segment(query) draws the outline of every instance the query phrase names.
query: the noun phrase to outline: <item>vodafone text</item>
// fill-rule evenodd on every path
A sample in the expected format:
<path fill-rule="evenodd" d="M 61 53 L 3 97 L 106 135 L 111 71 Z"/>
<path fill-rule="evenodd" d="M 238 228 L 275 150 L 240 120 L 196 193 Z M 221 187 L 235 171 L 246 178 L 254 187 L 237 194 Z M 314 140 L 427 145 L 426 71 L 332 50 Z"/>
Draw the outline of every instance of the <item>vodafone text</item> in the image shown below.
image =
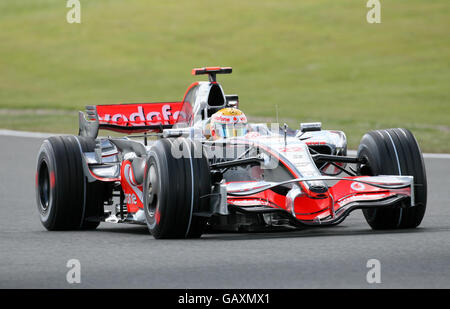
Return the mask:
<path fill-rule="evenodd" d="M 153 105 L 149 112 L 145 112 L 143 106 L 135 105 L 137 106 L 129 107 L 126 111 L 125 108 L 115 113 L 110 113 L 110 111 L 102 111 L 101 107 L 97 107 L 99 119 L 100 123 L 110 124 L 108 123 L 136 126 L 163 124 L 173 124 L 177 120 L 180 115 L 185 117 L 185 113 L 179 110 L 173 110 L 173 106 L 169 104 L 153 104 Z M 138 110 L 130 110 L 134 107 Z M 156 110 L 160 108 L 160 111 Z"/>

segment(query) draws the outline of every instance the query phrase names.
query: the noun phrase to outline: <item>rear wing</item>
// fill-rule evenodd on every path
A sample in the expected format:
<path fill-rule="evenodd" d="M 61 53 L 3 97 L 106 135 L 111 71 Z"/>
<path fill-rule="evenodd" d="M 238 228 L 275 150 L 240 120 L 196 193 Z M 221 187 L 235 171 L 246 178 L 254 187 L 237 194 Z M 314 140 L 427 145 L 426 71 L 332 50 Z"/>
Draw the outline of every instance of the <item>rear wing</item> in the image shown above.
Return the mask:
<path fill-rule="evenodd" d="M 228 74 L 232 73 L 232 68 L 230 67 L 206 67 L 202 68 L 194 68 L 192 71 L 192 75 L 197 75 L 208 74 L 209 81 L 212 82 L 216 82 L 216 74 Z"/>
<path fill-rule="evenodd" d="M 119 104 L 86 106 L 86 113 L 79 112 L 79 135 L 84 136 L 97 137 L 99 128 L 123 133 L 152 132 L 162 132 L 163 129 L 172 128 L 177 121 L 186 117 L 182 110 L 183 102 L 168 102 L 164 103 L 145 103 Z"/>

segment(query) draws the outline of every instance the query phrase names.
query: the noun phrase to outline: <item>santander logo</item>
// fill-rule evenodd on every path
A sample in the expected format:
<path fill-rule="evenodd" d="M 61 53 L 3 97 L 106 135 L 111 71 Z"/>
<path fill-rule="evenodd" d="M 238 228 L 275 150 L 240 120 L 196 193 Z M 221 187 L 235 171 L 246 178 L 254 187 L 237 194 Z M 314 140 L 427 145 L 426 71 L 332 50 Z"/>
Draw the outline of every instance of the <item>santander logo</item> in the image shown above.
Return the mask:
<path fill-rule="evenodd" d="M 361 191 L 365 190 L 365 188 L 364 184 L 356 182 L 352 182 L 351 187 L 353 190 L 357 191 Z"/>
<path fill-rule="evenodd" d="M 182 102 L 177 102 L 173 103 L 154 103 L 132 104 L 106 105 L 97 105 L 97 111 L 99 118 L 99 122 L 102 124 L 110 124 L 124 126 L 136 126 L 159 125 L 159 124 L 168 125 L 174 124 L 178 119 L 180 117 L 186 118 L 186 114 L 181 110 L 182 106 Z"/>

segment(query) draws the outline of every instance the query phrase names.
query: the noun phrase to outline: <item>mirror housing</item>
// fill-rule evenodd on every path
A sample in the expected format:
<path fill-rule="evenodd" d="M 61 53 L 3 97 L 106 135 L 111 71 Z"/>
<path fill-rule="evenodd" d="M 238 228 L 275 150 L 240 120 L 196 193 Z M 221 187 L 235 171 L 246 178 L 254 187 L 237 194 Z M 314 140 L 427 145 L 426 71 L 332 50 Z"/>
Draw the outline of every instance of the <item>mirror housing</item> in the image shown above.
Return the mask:
<path fill-rule="evenodd" d="M 311 122 L 309 123 L 301 123 L 300 126 L 300 131 L 304 133 L 304 132 L 317 131 L 321 131 L 321 122 Z"/>

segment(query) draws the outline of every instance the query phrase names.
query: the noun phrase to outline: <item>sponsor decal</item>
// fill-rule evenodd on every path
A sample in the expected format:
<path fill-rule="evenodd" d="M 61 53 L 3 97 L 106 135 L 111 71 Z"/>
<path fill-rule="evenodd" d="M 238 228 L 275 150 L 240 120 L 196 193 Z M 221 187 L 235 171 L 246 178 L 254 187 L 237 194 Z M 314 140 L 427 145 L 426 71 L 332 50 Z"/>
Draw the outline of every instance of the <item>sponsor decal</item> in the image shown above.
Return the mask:
<path fill-rule="evenodd" d="M 388 194 L 360 194 L 351 196 L 338 201 L 335 205 L 342 206 L 352 202 L 357 201 L 375 200 L 390 196 L 391 195 L 393 194 L 389 193 L 386 193 Z"/>
<path fill-rule="evenodd" d="M 305 143 L 308 145 L 325 145 L 328 144 L 324 141 L 306 141 Z"/>
<path fill-rule="evenodd" d="M 246 134 L 245 137 L 250 139 L 253 138 L 260 137 L 261 134 L 258 132 L 250 132 Z"/>
<path fill-rule="evenodd" d="M 300 152 L 304 151 L 304 149 L 303 145 L 293 145 L 295 146 L 280 147 L 279 151 L 282 152 Z"/>
<path fill-rule="evenodd" d="M 238 206 L 256 206 L 254 205 L 263 206 L 272 206 L 272 205 L 269 201 L 262 199 L 234 199 L 236 200 L 230 199 L 229 198 L 228 203 Z"/>
<path fill-rule="evenodd" d="M 175 124 L 179 117 L 183 117 L 179 120 L 186 119 L 186 113 L 182 110 L 183 102 L 175 102 L 173 103 L 153 103 L 131 104 L 107 105 L 97 105 L 97 111 L 100 124 L 109 124 L 123 126 L 146 126 L 163 124 L 161 125 L 171 125 Z"/>
<path fill-rule="evenodd" d="M 133 174 L 130 161 L 126 160 L 122 165 L 121 172 L 121 182 L 122 186 L 125 196 L 125 201 L 128 207 L 128 211 L 132 212 L 137 211 L 137 209 L 143 207 L 142 200 L 143 202 L 143 189 L 142 185 L 136 184 Z"/>
<path fill-rule="evenodd" d="M 135 194 L 133 193 L 129 194 L 131 193 L 126 193 L 125 196 L 125 202 L 128 204 L 135 204 L 136 206 L 137 202 L 137 199 Z"/>
<path fill-rule="evenodd" d="M 362 191 L 366 189 L 365 185 L 361 183 L 357 182 L 353 182 L 351 185 L 351 188 L 355 191 Z"/>
<path fill-rule="evenodd" d="M 218 114 L 220 115 L 215 115 L 213 116 L 213 120 L 220 123 L 232 123 L 230 122 L 237 123 L 235 122 L 242 123 L 246 123 L 247 121 L 247 119 L 245 115 L 237 116 L 232 116 L 222 115 Z"/>

